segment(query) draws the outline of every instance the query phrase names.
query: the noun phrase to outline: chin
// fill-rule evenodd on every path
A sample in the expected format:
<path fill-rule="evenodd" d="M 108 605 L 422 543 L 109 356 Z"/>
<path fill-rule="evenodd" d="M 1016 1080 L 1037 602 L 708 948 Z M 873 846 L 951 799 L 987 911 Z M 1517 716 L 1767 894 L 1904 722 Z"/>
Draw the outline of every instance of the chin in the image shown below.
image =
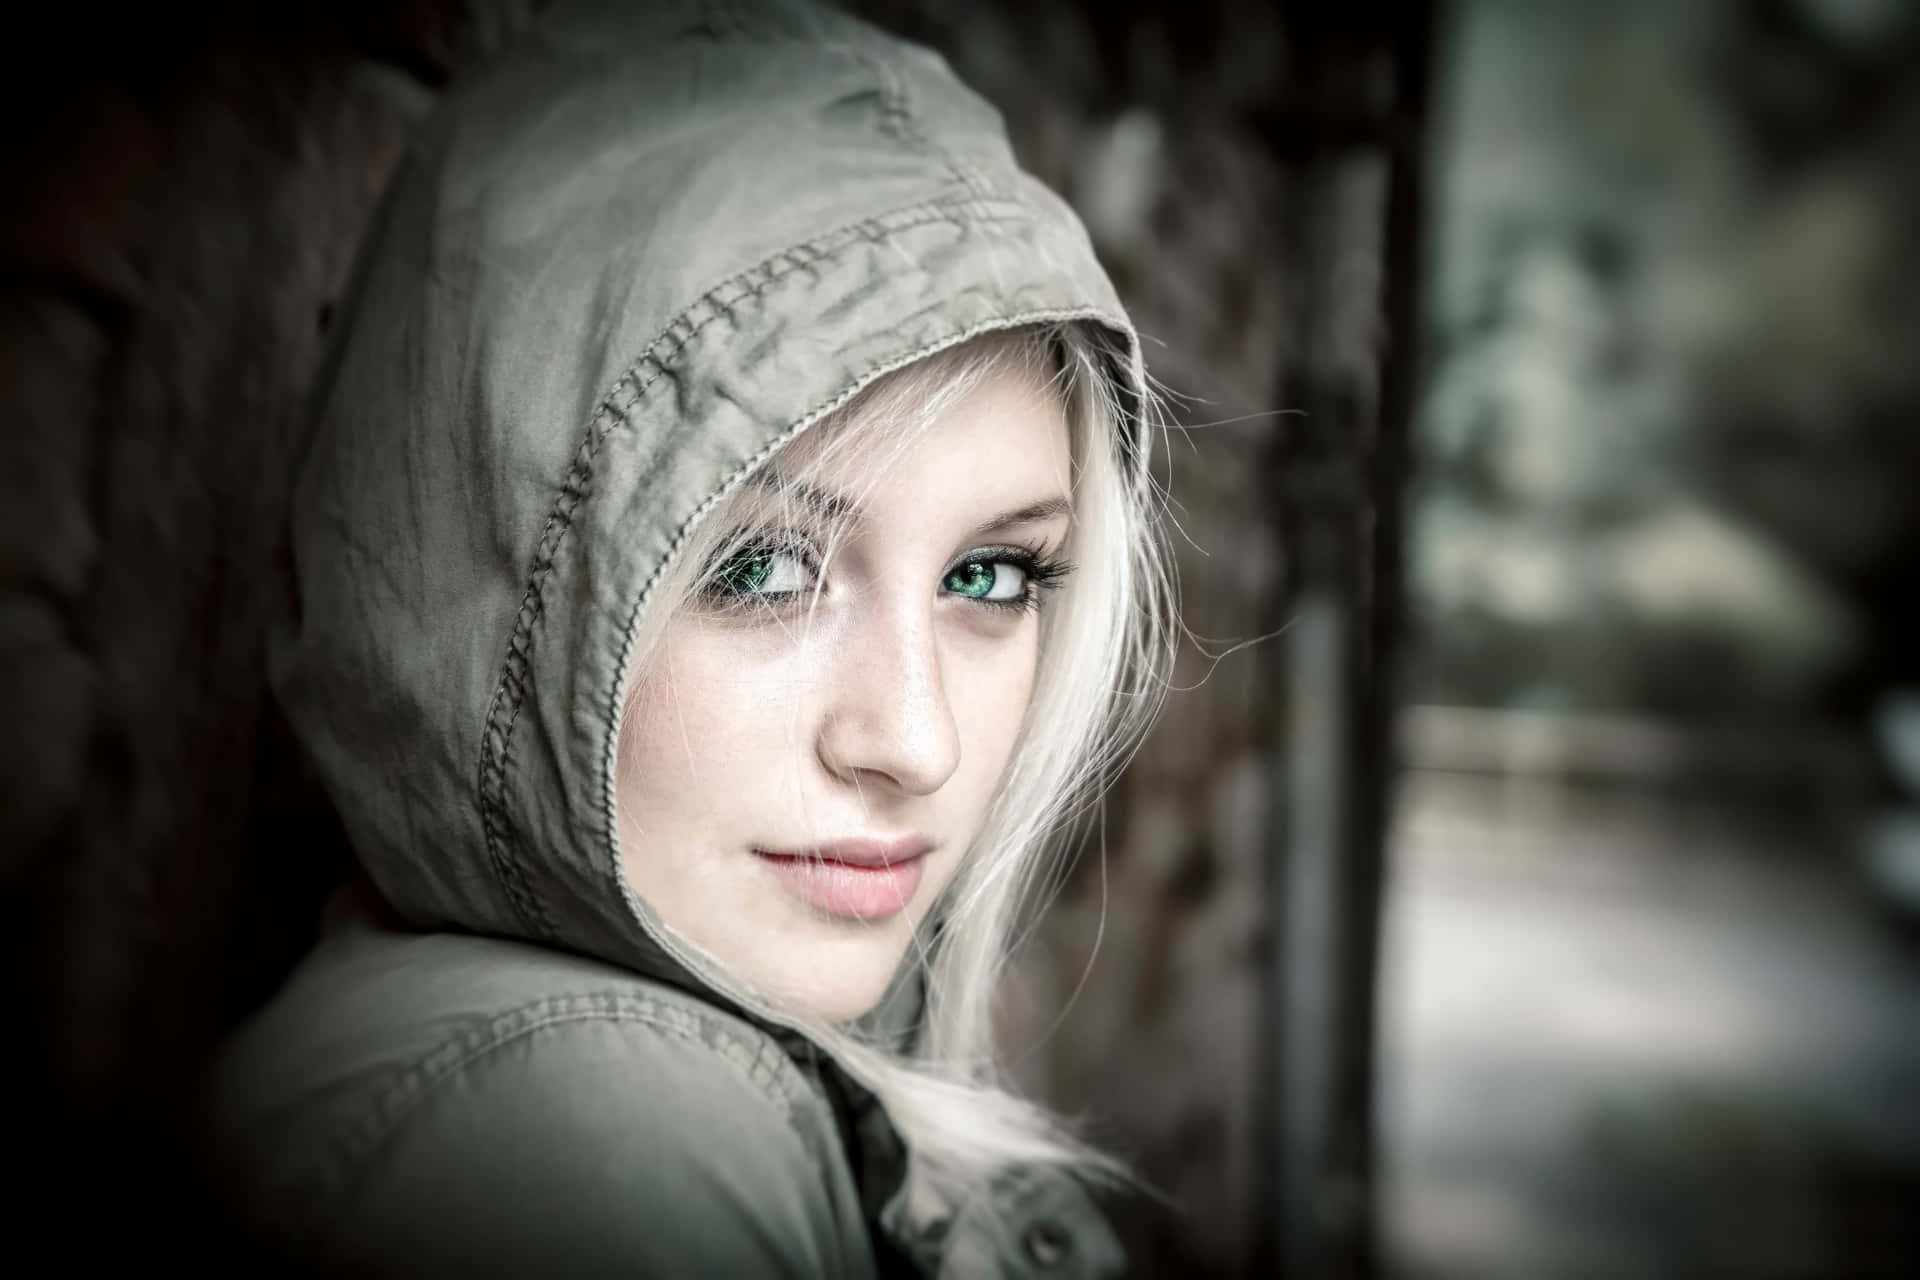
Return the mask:
<path fill-rule="evenodd" d="M 857 935 L 796 941 L 782 949 L 782 961 L 776 972 L 767 975 L 767 986 L 775 998 L 821 1020 L 837 1023 L 851 1021 L 871 1011 L 883 998 L 911 940 L 911 930 L 902 919 L 884 928 L 870 928 Z"/>

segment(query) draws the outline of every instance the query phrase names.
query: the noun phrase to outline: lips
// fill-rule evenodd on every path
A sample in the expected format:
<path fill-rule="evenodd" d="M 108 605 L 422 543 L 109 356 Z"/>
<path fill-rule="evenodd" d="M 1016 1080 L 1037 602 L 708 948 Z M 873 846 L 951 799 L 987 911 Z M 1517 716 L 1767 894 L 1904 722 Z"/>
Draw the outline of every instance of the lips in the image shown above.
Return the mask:
<path fill-rule="evenodd" d="M 825 914 L 846 919 L 876 922 L 898 914 L 912 899 L 925 872 L 926 856 L 934 845 L 917 836 L 889 838 L 861 837 L 824 843 L 795 850 L 754 849 L 755 854 L 790 892 Z"/>

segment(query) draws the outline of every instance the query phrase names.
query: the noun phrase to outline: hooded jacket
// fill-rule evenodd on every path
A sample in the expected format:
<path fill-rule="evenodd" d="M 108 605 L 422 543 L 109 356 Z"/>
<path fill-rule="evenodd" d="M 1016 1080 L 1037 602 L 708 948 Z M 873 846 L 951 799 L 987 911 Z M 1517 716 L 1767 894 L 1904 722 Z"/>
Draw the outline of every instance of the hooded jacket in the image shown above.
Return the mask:
<path fill-rule="evenodd" d="M 249 1215 L 292 1261 L 417 1274 L 1110 1274 L 1119 1252 L 1083 1192 L 1062 1173 L 1016 1168 L 928 1229 L 906 1223 L 901 1143 L 875 1100 L 794 1030 L 731 1005 L 674 961 L 616 864 L 613 766 L 631 649 L 652 588 L 699 515 L 783 443 L 885 372 L 994 328 L 1082 320 L 1109 337 L 1116 388 L 1129 400 L 1142 388 L 1136 340 L 1075 216 L 1013 162 L 996 116 L 933 56 L 840 15 L 782 3 L 709 3 L 559 5 L 497 62 L 456 88 L 425 127 L 385 204 L 344 318 L 291 517 L 298 606 L 271 654 L 276 693 L 340 812 L 363 869 L 391 912 L 339 908 L 321 944 L 229 1047 L 216 1082 L 217 1123 Z"/>

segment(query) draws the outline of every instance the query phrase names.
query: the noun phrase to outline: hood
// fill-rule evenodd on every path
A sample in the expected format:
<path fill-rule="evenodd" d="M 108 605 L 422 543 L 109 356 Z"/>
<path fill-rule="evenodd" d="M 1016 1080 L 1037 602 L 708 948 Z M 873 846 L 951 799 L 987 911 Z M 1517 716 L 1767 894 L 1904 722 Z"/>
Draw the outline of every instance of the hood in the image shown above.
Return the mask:
<path fill-rule="evenodd" d="M 1075 317 L 1110 332 L 1115 380 L 1130 399 L 1140 386 L 1137 344 L 1079 223 L 1060 200 L 1016 168 L 996 115 L 932 56 L 840 15 L 783 4 L 557 5 L 503 58 L 458 87 L 425 127 L 387 199 L 350 300 L 292 515 L 298 611 L 271 654 L 276 691 L 338 807 L 361 862 L 388 902 L 416 924 L 543 942 L 684 982 L 615 864 L 614 756 L 633 640 L 651 590 L 699 515 L 779 445 L 882 373 L 989 329 Z"/>

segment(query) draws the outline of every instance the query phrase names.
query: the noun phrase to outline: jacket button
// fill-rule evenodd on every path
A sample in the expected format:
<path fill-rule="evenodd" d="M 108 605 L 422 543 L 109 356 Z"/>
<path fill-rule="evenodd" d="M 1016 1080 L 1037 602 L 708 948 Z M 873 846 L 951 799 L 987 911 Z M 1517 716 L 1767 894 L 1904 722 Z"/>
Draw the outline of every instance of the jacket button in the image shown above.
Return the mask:
<path fill-rule="evenodd" d="M 1059 1265 L 1066 1257 L 1070 1250 L 1071 1242 L 1068 1233 L 1059 1223 L 1049 1220 L 1042 1220 L 1033 1224 L 1024 1235 L 1024 1245 L 1028 1256 L 1038 1265 L 1049 1268 Z"/>

